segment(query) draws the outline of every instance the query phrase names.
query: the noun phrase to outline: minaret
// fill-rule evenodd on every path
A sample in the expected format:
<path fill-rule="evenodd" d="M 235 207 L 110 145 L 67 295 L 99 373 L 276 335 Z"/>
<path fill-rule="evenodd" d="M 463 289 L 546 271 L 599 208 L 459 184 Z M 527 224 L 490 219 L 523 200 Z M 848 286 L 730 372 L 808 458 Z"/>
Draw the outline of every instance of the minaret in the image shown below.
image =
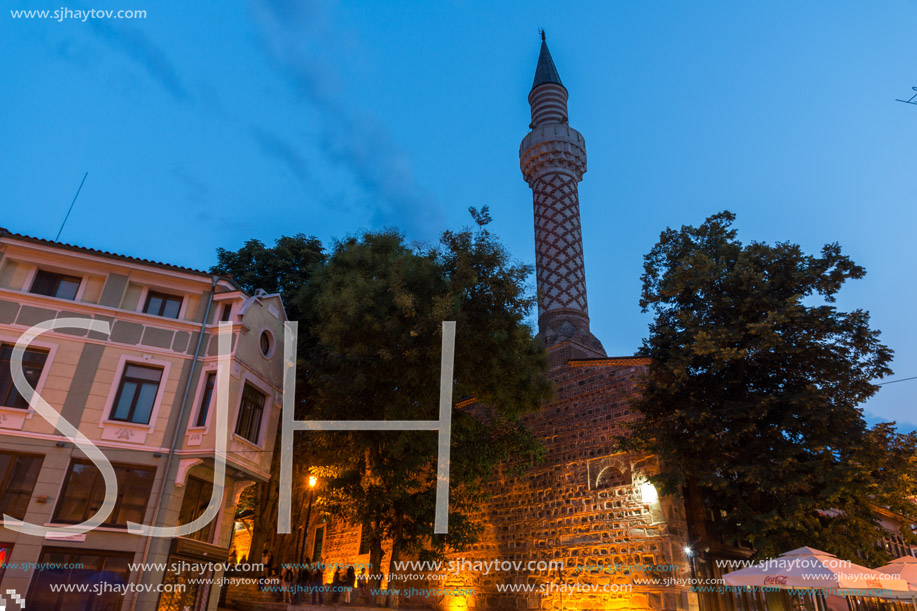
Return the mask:
<path fill-rule="evenodd" d="M 542 43 L 533 85 L 528 98 L 531 108 L 531 130 L 520 145 L 520 164 L 523 175 L 533 192 L 539 319 L 539 333 L 548 349 L 564 345 L 566 358 L 606 356 L 601 343 L 590 333 L 578 194 L 578 184 L 586 170 L 585 142 L 581 134 L 568 126 L 567 107 L 568 94 L 559 77 L 542 32 Z"/>

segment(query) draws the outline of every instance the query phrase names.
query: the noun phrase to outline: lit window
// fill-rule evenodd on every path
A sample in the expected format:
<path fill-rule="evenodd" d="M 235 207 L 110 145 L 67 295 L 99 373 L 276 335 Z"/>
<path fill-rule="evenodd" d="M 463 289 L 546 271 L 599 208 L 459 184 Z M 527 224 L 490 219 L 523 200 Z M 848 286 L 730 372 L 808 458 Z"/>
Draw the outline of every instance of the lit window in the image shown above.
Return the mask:
<path fill-rule="evenodd" d="M 212 483 L 195 477 L 188 477 L 178 519 L 178 525 L 184 525 L 194 521 L 201 516 L 209 504 L 212 494 L 213 487 Z M 186 536 L 199 541 L 208 542 L 210 538 L 214 521 L 212 519 L 206 526 Z"/>
<path fill-rule="evenodd" d="M 8 564 L 12 549 L 12 544 L 4 543 L 0 543 L 0 580 L 2 580 L 5 571 Z"/>
<path fill-rule="evenodd" d="M 0 515 L 8 515 L 17 519 L 24 518 L 43 459 L 42 457 L 17 454 L 6 452 L 0 452 Z"/>
<path fill-rule="evenodd" d="M 30 609 L 50 610 L 55 609 L 95 609 L 116 610 L 121 608 L 123 597 L 123 589 L 130 580 L 129 564 L 134 558 L 133 552 L 129 553 L 45 547 L 38 560 L 40 566 L 63 567 L 36 571 L 26 598 Z M 92 584 L 92 588 L 99 587 L 98 594 L 90 588 L 82 592 L 65 590 L 68 584 Z"/>
<path fill-rule="evenodd" d="M 61 523 L 78 523 L 86 520 L 98 511 L 104 500 L 106 488 L 102 475 L 95 465 L 87 461 L 74 461 L 71 465 L 65 481 L 64 488 L 54 514 L 54 521 Z M 155 473 L 154 469 L 125 466 L 114 466 L 117 484 L 118 495 L 114 509 L 104 525 L 122 527 L 129 521 L 142 524 L 152 488 Z"/>

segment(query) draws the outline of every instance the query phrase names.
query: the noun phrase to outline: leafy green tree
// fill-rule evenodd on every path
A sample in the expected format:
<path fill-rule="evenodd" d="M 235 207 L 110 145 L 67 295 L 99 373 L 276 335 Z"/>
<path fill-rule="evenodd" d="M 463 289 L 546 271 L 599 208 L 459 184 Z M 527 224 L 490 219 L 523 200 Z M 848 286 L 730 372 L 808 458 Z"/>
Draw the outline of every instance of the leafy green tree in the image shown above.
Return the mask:
<path fill-rule="evenodd" d="M 723 212 L 708 218 L 701 226 L 666 230 L 645 258 L 641 307 L 655 314 L 641 352 L 653 358 L 637 406 L 644 416 L 632 425 L 629 438 L 619 440 L 625 448 L 650 451 L 662 458 L 662 470 L 655 480 L 665 493 L 684 493 L 690 514 L 724 516 L 717 527 L 734 541 L 750 542 L 760 556 L 769 556 L 806 544 L 849 559 L 863 553 L 871 563 L 885 559 L 877 541 L 886 534 L 878 523 L 875 506 L 888 508 L 917 523 L 915 505 L 907 499 L 915 494 L 915 437 L 897 434 L 891 424 L 869 429 L 858 406 L 879 390 L 873 380 L 888 375 L 892 351 L 881 343 L 864 310 L 838 311 L 834 298 L 846 280 L 861 278 L 866 271 L 846 257 L 837 243 L 826 245 L 817 256 L 806 254 L 795 244 L 740 243 L 736 238 L 733 213 Z M 702 519 L 695 523 L 695 538 L 704 539 L 707 535 Z"/>
<path fill-rule="evenodd" d="M 433 534 L 437 449 L 437 433 L 424 431 L 367 431 L 308 434 L 316 439 L 313 451 L 323 468 L 315 471 L 326 479 L 321 499 L 324 510 L 370 529 L 371 559 L 375 571 L 381 560 L 383 538 L 393 543 L 389 572 L 407 554 L 438 554 L 447 549 L 461 549 L 475 540 L 480 528 L 469 518 L 486 496 L 486 486 L 496 466 L 509 458 L 538 460 L 541 447 L 519 422 L 520 415 L 537 409 L 552 391 L 544 377 L 547 356 L 525 321 L 535 302 L 525 289 L 531 268 L 513 262 L 499 241 L 484 228 L 489 219 L 486 209 L 473 212 L 479 229 L 445 233 L 438 247 L 427 248 L 409 245 L 398 232 L 368 233 L 336 243 L 325 265 L 298 298 L 311 336 L 300 367 L 309 378 L 310 418 L 342 420 L 438 420 L 442 321 L 456 321 L 454 397 L 475 397 L 475 409 L 455 408 L 452 415 L 449 534 L 441 537 Z"/>
<path fill-rule="evenodd" d="M 267 247 L 261 241 L 254 239 L 247 241 L 242 248 L 232 251 L 221 248 L 217 249 L 218 263 L 209 270 L 213 273 L 231 276 L 243 290 L 252 295 L 258 288 L 270 293 L 281 293 L 289 320 L 300 321 L 301 313 L 297 308 L 294 297 L 309 281 L 315 268 L 323 264 L 325 253 L 318 238 L 297 234 L 293 236 L 283 236 L 276 240 L 273 247 Z"/>

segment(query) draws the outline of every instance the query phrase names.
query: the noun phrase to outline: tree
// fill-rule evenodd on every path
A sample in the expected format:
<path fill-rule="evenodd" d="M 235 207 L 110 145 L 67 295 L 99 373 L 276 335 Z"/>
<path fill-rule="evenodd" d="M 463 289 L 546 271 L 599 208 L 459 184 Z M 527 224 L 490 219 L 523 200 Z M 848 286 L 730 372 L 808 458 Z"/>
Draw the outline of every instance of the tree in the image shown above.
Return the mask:
<path fill-rule="evenodd" d="M 274 247 L 266 247 L 261 241 L 254 239 L 248 241 L 238 251 L 232 251 L 221 248 L 217 249 L 218 263 L 210 269 L 211 273 L 231 276 L 242 289 L 252 295 L 258 288 L 270 293 L 281 293 L 289 320 L 300 321 L 301 313 L 297 308 L 294 297 L 309 281 L 315 269 L 323 263 L 325 256 L 322 245 L 317 238 L 299 234 L 292 236 L 283 236 L 276 240 Z"/>
<path fill-rule="evenodd" d="M 619 440 L 625 448 L 651 451 L 662 459 L 661 473 L 653 479 L 665 493 L 683 493 L 694 514 L 710 511 L 723 518 L 718 526 L 729 539 L 752 543 L 759 556 L 769 556 L 806 544 L 848 558 L 864 553 L 870 562 L 881 562 L 885 553 L 876 545 L 884 533 L 875 515 L 875 506 L 888 507 L 916 523 L 914 470 L 915 438 L 898 434 L 890 424 L 868 429 L 859 405 L 879 390 L 873 380 L 889 375 L 892 351 L 881 343 L 864 310 L 841 312 L 833 304 L 845 280 L 862 278 L 866 271 L 846 257 L 837 243 L 826 245 L 818 256 L 804 254 L 797 244 L 742 243 L 736 239 L 733 213 L 723 212 L 708 218 L 701 226 L 666 230 L 645 258 L 641 307 L 655 314 L 641 351 L 653 360 L 636 406 L 644 417 L 632 424 L 629 438 Z M 695 535 L 704 536 L 701 516 Z"/>
<path fill-rule="evenodd" d="M 461 549 L 476 539 L 479 529 L 470 516 L 481 505 L 492 470 L 507 458 L 537 459 L 541 448 L 519 422 L 519 416 L 538 408 L 552 391 L 544 377 L 547 357 L 525 320 L 534 304 L 524 284 L 532 269 L 512 261 L 499 241 L 484 228 L 489 219 L 487 210 L 473 211 L 479 229 L 445 233 L 438 247 L 411 246 L 396 232 L 368 233 L 336 243 L 328 261 L 298 298 L 311 334 L 299 368 L 308 376 L 310 418 L 325 420 L 438 420 L 442 321 L 456 320 L 454 397 L 475 397 L 476 410 L 454 409 L 452 415 L 449 534 L 441 537 L 433 534 L 437 449 L 437 434 L 425 431 L 366 431 L 308 434 L 316 439 L 315 454 L 323 467 L 316 472 L 326 478 L 322 496 L 322 508 L 370 530 L 371 562 L 375 570 L 381 562 L 383 537 L 393 544 L 389 572 L 407 553 L 439 553 L 446 549 Z"/>

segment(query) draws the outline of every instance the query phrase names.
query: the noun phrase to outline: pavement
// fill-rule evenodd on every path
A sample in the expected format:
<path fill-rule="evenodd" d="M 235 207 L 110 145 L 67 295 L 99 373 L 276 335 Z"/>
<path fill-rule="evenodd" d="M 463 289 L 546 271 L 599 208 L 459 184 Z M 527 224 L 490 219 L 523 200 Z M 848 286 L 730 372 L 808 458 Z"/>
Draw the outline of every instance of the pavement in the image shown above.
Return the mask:
<path fill-rule="evenodd" d="M 283 610 L 294 611 L 332 611 L 339 610 L 362 611 L 383 611 L 385 607 L 359 605 L 360 604 L 345 604 L 339 603 L 335 604 L 313 605 L 309 604 L 303 605 L 288 605 L 278 602 L 272 603 L 260 603 L 259 607 L 266 610 L 277 611 Z M 219 611 L 238 611 L 237 609 L 228 607 L 219 607 Z"/>

